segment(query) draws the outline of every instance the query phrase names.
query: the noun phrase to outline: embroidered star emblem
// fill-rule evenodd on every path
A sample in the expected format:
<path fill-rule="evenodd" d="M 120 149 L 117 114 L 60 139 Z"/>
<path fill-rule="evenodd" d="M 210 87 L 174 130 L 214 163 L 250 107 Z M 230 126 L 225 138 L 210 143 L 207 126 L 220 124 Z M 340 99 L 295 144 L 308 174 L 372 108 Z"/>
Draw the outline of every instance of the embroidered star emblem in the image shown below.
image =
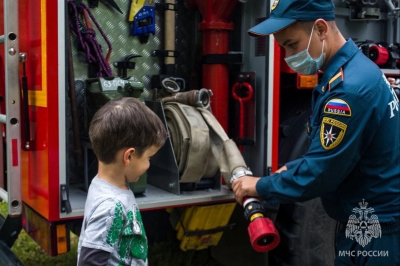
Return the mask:
<path fill-rule="evenodd" d="M 326 140 L 326 144 L 324 145 L 328 146 L 329 142 L 329 141 L 333 143 L 333 141 L 337 138 L 335 137 L 336 133 L 332 133 L 333 126 L 332 128 L 332 125 L 329 131 L 327 129 L 325 134 L 324 132 L 324 139 Z"/>

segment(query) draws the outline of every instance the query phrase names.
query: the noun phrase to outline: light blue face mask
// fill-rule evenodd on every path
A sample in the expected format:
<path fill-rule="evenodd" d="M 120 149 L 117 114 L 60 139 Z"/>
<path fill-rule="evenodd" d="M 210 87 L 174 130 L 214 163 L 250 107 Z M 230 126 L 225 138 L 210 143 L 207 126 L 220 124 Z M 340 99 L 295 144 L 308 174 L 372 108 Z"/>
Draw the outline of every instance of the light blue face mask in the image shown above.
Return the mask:
<path fill-rule="evenodd" d="M 308 51 L 310 44 L 313 32 L 314 26 L 313 26 L 312 30 L 307 49 L 303 51 L 289 57 L 286 57 L 285 60 L 290 68 L 294 71 L 301 74 L 307 75 L 311 75 L 315 74 L 320 70 L 324 63 L 325 57 L 325 53 L 323 53 L 324 47 L 324 41 L 323 39 L 322 50 L 320 57 L 316 59 L 313 59 L 310 55 Z"/>

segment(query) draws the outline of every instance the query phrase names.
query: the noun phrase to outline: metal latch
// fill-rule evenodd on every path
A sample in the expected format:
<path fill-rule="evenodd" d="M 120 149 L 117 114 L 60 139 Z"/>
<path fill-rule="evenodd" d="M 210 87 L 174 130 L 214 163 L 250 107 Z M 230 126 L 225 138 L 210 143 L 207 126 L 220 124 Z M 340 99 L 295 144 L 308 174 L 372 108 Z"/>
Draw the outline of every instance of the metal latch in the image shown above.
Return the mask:
<path fill-rule="evenodd" d="M 68 213 L 72 212 L 72 211 L 68 196 L 69 195 L 67 187 L 65 184 L 61 184 L 60 186 L 61 204 L 61 212 L 64 213 Z"/>

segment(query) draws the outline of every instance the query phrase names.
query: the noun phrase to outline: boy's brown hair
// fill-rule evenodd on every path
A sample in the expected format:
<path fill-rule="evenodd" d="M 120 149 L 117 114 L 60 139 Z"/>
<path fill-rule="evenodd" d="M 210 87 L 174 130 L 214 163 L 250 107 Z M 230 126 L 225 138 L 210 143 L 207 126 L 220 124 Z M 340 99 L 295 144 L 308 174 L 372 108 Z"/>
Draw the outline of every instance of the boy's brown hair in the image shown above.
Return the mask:
<path fill-rule="evenodd" d="M 146 149 L 152 146 L 161 147 L 164 145 L 167 135 L 165 127 L 157 115 L 144 104 L 135 98 L 129 97 L 125 97 L 109 101 L 96 112 L 91 122 L 89 130 L 89 135 L 92 145 L 93 150 L 99 161 L 107 164 L 114 163 L 116 154 L 120 149 L 134 147 L 137 156 L 141 157 Z"/>

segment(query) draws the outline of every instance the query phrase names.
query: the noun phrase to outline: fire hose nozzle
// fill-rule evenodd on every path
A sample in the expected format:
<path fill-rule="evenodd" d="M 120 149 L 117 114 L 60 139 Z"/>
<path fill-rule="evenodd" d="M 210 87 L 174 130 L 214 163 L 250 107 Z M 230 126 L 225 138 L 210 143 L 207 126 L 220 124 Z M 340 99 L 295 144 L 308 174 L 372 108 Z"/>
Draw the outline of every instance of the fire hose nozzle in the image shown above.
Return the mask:
<path fill-rule="evenodd" d="M 203 88 L 201 89 L 200 89 L 196 95 L 196 104 L 199 108 L 200 107 L 208 109 L 210 106 L 210 97 L 213 95 L 211 90 L 210 90 Z"/>
<path fill-rule="evenodd" d="M 270 219 L 266 217 L 266 212 L 262 204 L 257 198 L 253 197 L 245 197 L 243 201 L 243 205 L 245 210 L 244 215 L 246 219 L 249 222 L 248 231 L 250 239 L 253 249 L 259 252 L 265 252 L 269 251 L 273 249 L 278 245 L 280 241 L 280 237 L 278 232 L 273 223 Z M 232 182 L 237 179 L 244 176 L 251 176 L 253 175 L 251 171 L 244 168 L 239 169 L 234 172 L 230 181 Z"/>
<path fill-rule="evenodd" d="M 185 92 L 179 92 L 168 97 L 162 99 L 160 100 L 164 103 L 171 102 L 177 102 L 188 105 L 196 107 L 199 107 L 207 109 L 210 107 L 210 98 L 212 94 L 211 90 L 208 90 L 203 88 L 199 90 L 193 90 Z"/>
<path fill-rule="evenodd" d="M 245 218 L 249 221 L 248 231 L 250 239 L 251 244 L 254 250 L 261 252 L 267 252 L 277 247 L 280 242 L 280 237 L 278 232 L 273 223 L 270 219 L 266 217 L 266 212 L 263 206 L 260 201 L 256 198 L 252 197 L 246 197 L 243 204 L 245 210 L 244 214 Z"/>

